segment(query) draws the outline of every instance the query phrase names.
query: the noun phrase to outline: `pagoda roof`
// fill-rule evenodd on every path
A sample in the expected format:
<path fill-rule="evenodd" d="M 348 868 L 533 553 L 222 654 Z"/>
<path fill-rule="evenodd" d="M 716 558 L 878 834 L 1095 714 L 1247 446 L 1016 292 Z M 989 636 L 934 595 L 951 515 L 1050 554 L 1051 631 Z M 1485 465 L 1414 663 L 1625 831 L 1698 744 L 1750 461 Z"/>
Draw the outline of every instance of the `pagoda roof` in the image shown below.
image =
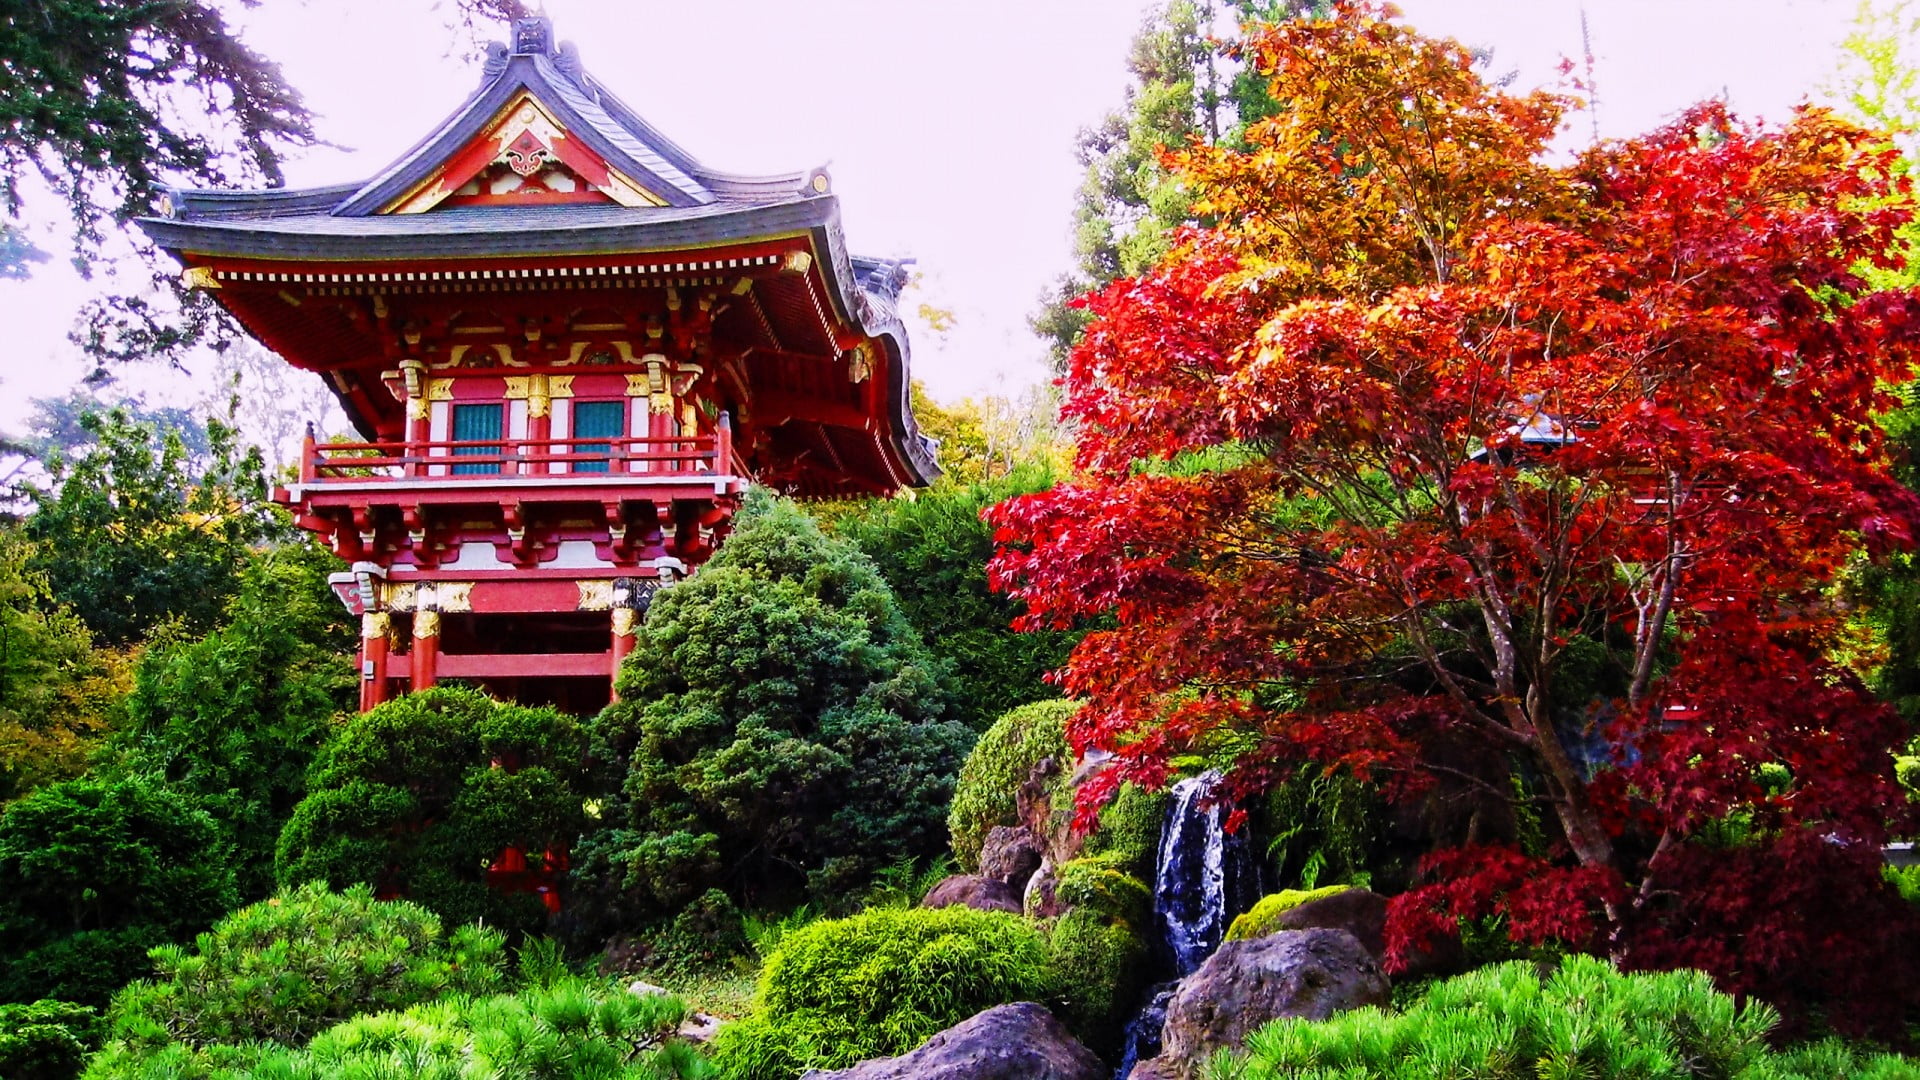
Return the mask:
<path fill-rule="evenodd" d="M 209 284 L 249 329 L 283 351 L 308 328 L 265 324 L 277 319 L 226 285 L 243 281 L 388 281 L 440 275 L 494 276 L 478 267 L 521 265 L 552 276 L 621 266 L 655 274 L 679 259 L 706 269 L 761 264 L 770 240 L 812 249 L 812 261 L 799 272 L 842 330 L 829 335 L 871 339 L 890 359 L 884 415 L 873 416 L 911 483 L 925 483 L 939 472 L 908 408 L 908 343 L 896 303 L 907 276 L 897 261 L 855 258 L 847 251 L 829 176 L 821 167 L 765 176 L 744 176 L 711 169 L 670 139 L 585 72 L 571 43 L 555 44 L 547 18 L 515 19 L 512 44 L 489 45 L 480 86 L 426 136 L 370 180 L 302 189 L 169 191 L 160 217 L 140 218 L 139 227 Z M 558 174 L 561 181 L 524 202 L 488 195 L 514 183 L 508 165 L 523 178 Z M 807 336 L 784 325 L 778 285 L 768 298 L 772 339 L 789 343 Z M 381 425 L 366 404 L 341 397 L 363 432 Z M 310 350 L 287 358 L 312 370 L 331 371 L 337 362 Z"/>

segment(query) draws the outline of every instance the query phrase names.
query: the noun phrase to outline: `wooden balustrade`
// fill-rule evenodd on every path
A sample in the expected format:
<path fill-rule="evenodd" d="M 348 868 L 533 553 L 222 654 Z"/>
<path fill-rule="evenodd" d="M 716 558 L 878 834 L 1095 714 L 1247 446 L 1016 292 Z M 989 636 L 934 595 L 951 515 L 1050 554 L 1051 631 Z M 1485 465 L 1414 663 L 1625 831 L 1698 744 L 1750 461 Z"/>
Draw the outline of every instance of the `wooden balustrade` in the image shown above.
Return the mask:
<path fill-rule="evenodd" d="M 599 437 L 408 442 L 404 441 L 318 443 L 310 438 L 303 442 L 300 476 L 301 484 L 429 478 L 451 484 L 565 476 L 607 477 L 750 476 L 734 447 L 730 422 L 724 415 L 716 434 L 690 437 Z"/>

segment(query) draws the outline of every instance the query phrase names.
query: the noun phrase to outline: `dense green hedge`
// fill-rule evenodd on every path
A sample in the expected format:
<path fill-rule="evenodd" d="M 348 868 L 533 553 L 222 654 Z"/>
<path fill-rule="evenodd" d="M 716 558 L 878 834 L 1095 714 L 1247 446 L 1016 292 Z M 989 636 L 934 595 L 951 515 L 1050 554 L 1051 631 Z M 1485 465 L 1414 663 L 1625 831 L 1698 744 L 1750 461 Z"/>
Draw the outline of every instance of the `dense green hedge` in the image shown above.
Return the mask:
<path fill-rule="evenodd" d="M 941 483 L 910 498 L 875 500 L 842 517 L 834 526 L 872 560 L 897 597 L 900 607 L 936 655 L 949 662 L 959 717 L 975 730 L 982 730 L 1006 710 L 1054 695 L 1042 676 L 1062 666 L 1080 634 L 1062 631 L 1014 632 L 1009 624 L 1023 611 L 1020 604 L 989 589 L 986 566 L 994 551 L 993 529 L 979 518 L 982 510 L 1011 497 L 1050 488 L 1054 478 L 1044 466 L 1023 466 L 1004 478 L 969 486 Z"/>
<path fill-rule="evenodd" d="M 1147 925 L 1105 915 L 1088 907 L 1077 907 L 1056 920 L 1050 929 L 1048 942 L 1058 993 L 1056 1009 L 1060 1019 L 1086 1046 L 1111 1060 L 1119 1049 L 1124 1027 L 1139 1004 L 1151 973 L 1151 957 L 1143 934 Z"/>
<path fill-rule="evenodd" d="M 788 933 L 763 969 L 752 1015 L 723 1029 L 714 1046 L 714 1062 L 731 1080 L 791 1080 L 809 1068 L 840 1068 L 868 1059 L 906 1053 L 934 1034 L 993 1006 L 1022 1000 L 1045 1001 L 1054 995 L 1055 979 L 1043 930 L 1019 916 L 954 907 L 939 909 L 876 909 L 847 919 L 822 922 Z"/>
<path fill-rule="evenodd" d="M 103 1006 L 117 988 L 148 971 L 147 949 L 186 938 L 209 925 L 236 902 L 234 881 L 222 830 L 194 801 L 143 778 L 71 781 L 42 788 L 6 808 L 0 821 L 0 957 L 0 1001 L 33 1001 L 44 997 Z"/>
<path fill-rule="evenodd" d="M 486 993 L 504 987 L 504 943 L 499 932 L 469 925 L 443 935 L 441 921 L 430 911 L 409 902 L 378 902 L 365 884 L 338 895 L 314 883 L 235 911 L 199 937 L 191 949 L 170 946 L 153 950 L 156 978 L 133 983 L 116 996 L 110 1016 L 110 1038 L 92 1074 L 104 1077 L 141 1076 L 152 1061 L 213 1061 L 232 1048 L 261 1041 L 297 1047 L 328 1027 L 360 1014 L 424 1003 L 450 993 Z"/>
<path fill-rule="evenodd" d="M 1249 1036 L 1244 1053 L 1217 1056 L 1208 1074 L 1214 1080 L 1424 1080 L 1435 1077 L 1517 1080 L 1600 1077 L 1645 1080 L 1830 1080 L 1865 1077 L 1887 1080 L 1920 1078 L 1920 1068 L 1896 1058 L 1863 1054 L 1833 1042 L 1777 1055 L 1765 1043 L 1779 1016 L 1762 1002 L 1739 1003 L 1715 990 L 1709 976 L 1692 971 L 1623 975 L 1602 960 L 1575 956 L 1544 978 L 1532 963 L 1510 962 L 1439 982 L 1402 1014 L 1367 1008 L 1338 1015 L 1327 1021 L 1280 1020 Z"/>
<path fill-rule="evenodd" d="M 93 1008 L 68 1002 L 45 1000 L 22 1004 L 0 1004 L 0 1076 L 8 1080 L 68 1080 L 77 1075 L 98 1036 L 99 1016 Z"/>

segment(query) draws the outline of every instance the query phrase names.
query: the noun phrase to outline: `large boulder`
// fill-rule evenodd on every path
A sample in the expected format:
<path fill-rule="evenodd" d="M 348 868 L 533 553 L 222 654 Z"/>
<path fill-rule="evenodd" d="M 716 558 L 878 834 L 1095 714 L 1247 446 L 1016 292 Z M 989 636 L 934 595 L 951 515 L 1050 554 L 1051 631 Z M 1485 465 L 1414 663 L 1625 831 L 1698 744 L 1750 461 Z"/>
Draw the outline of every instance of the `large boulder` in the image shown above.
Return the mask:
<path fill-rule="evenodd" d="M 1004 880 L 1015 893 L 1023 893 L 1029 881 L 1040 866 L 1043 858 L 1042 846 L 1037 836 L 1027 827 L 995 826 L 984 840 L 980 861 L 980 876 Z"/>
<path fill-rule="evenodd" d="M 1018 914 L 1023 911 L 1022 898 L 1005 881 L 980 875 L 955 875 L 942 880 L 923 899 L 921 907 L 932 909 L 960 905 L 983 911 L 997 911 Z"/>
<path fill-rule="evenodd" d="M 1206 1062 L 1218 1050 L 1240 1047 L 1248 1034 L 1272 1020 L 1289 1016 L 1323 1021 L 1336 1013 L 1367 1005 L 1387 1005 L 1391 989 L 1378 960 L 1354 935 L 1344 930 L 1315 928 L 1226 943 L 1195 972 L 1182 980 L 1168 1007 L 1160 1056 L 1143 1064 L 1132 1073 L 1135 1080 L 1199 1080 Z"/>
<path fill-rule="evenodd" d="M 1385 960 L 1384 934 L 1389 903 L 1387 898 L 1364 888 L 1353 888 L 1308 901 L 1280 914 L 1274 924 L 1276 930 L 1337 929 L 1349 932 L 1378 960 Z"/>
<path fill-rule="evenodd" d="M 845 1070 L 807 1072 L 802 1080 L 1106 1080 L 1108 1071 L 1099 1058 L 1077 1041 L 1047 1009 L 1035 1003 L 1017 1003 L 992 1008 L 934 1036 L 916 1050 L 899 1057 L 868 1061 Z"/>

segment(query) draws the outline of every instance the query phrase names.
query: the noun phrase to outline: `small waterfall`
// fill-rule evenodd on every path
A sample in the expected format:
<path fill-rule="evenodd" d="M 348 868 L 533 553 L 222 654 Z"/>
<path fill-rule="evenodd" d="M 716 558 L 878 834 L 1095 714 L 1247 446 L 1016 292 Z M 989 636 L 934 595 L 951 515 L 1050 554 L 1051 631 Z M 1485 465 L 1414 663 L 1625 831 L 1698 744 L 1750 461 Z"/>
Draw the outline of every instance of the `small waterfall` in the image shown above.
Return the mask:
<path fill-rule="evenodd" d="M 1159 848 L 1154 886 L 1154 920 L 1178 978 L 1193 973 L 1219 946 L 1232 919 L 1259 899 L 1258 866 L 1244 835 L 1229 835 L 1223 826 L 1231 808 L 1223 803 L 1206 804 L 1221 783 L 1220 773 L 1211 771 L 1176 783 L 1171 789 L 1172 799 Z"/>
<path fill-rule="evenodd" d="M 1218 949 L 1233 918 L 1255 904 L 1260 897 L 1259 865 L 1244 834 L 1228 835 L 1224 826 L 1231 807 L 1225 804 L 1203 805 L 1214 795 L 1223 777 L 1211 771 L 1175 784 L 1159 846 L 1153 890 L 1153 924 L 1158 933 L 1162 963 L 1169 964 L 1174 980 L 1154 986 L 1125 1031 L 1123 1056 L 1114 1080 L 1125 1080 L 1138 1062 L 1158 1055 L 1167 1008 L 1181 978 L 1194 972 Z"/>
<path fill-rule="evenodd" d="M 1178 983 L 1168 982 L 1155 985 L 1147 993 L 1146 1002 L 1124 1029 L 1122 1058 L 1114 1074 L 1115 1080 L 1126 1080 L 1139 1062 L 1155 1057 L 1162 1051 L 1162 1033 L 1168 1007 Z"/>

